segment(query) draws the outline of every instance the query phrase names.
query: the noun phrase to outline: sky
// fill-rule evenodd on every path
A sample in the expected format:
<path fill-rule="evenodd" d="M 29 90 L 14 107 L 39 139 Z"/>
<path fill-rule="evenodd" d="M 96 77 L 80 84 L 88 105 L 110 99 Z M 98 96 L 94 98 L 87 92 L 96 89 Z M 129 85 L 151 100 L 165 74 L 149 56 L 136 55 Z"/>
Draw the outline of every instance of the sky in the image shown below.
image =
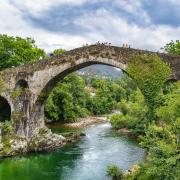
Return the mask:
<path fill-rule="evenodd" d="M 45 49 L 47 53 L 58 48 L 62 48 L 68 50 L 75 48 L 80 47 L 84 44 L 94 44 L 99 41 L 102 42 L 108 42 L 116 46 L 122 46 L 122 44 L 129 44 L 131 47 L 139 49 L 145 49 L 155 51 L 159 51 L 168 41 L 180 39 L 180 0 L 0 0 L 0 15 L 1 19 L 0 24 L 0 34 L 7 34 L 11 36 L 31 37 L 35 39 L 36 43 L 39 47 Z"/>

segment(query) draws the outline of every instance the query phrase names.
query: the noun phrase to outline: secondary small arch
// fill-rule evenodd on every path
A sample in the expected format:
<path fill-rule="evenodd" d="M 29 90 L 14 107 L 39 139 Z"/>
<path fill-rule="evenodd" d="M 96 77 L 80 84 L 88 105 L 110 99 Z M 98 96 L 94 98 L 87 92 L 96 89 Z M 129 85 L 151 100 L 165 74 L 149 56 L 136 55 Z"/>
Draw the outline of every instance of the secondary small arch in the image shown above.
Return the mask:
<path fill-rule="evenodd" d="M 0 122 L 3 122 L 7 120 L 11 120 L 11 108 L 8 102 L 4 97 L 0 96 Z"/>
<path fill-rule="evenodd" d="M 24 89 L 29 88 L 28 82 L 26 80 L 22 79 L 20 79 L 16 84 L 15 89 Z"/>

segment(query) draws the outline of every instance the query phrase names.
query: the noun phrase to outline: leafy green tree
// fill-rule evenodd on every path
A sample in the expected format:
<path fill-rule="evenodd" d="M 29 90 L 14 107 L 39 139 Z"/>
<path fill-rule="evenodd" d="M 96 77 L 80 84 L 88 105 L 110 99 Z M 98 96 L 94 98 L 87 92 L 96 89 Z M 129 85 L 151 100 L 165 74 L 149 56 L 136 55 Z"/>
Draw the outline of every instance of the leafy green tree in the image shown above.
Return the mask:
<path fill-rule="evenodd" d="M 94 79 L 92 82 L 92 87 L 96 89 L 96 91 L 95 95 L 90 98 L 89 97 L 88 106 L 87 108 L 93 113 L 91 114 L 98 115 L 105 114 L 110 112 L 115 106 L 117 100 L 120 100 L 121 96 L 121 94 L 118 94 L 122 92 L 124 93 L 123 89 L 121 87 L 117 87 L 115 83 L 112 82 L 112 85 L 111 82 L 109 80 L 105 79 Z M 123 97 L 123 94 L 122 95 Z"/>
<path fill-rule="evenodd" d="M 45 54 L 44 50 L 40 49 L 35 45 L 35 41 L 33 39 L 29 38 L 24 39 L 20 37 L 14 37 L 0 34 L 0 70 L 14 66 L 17 66 L 25 64 L 30 63 L 39 59 L 40 58 L 45 56 Z"/>
<path fill-rule="evenodd" d="M 124 100 L 118 103 L 117 105 L 117 109 L 120 110 L 121 114 L 115 114 L 110 117 L 110 122 L 114 128 L 120 129 L 121 128 L 126 128 L 130 130 L 131 132 L 137 134 L 135 135 L 145 134 L 145 130 L 147 125 L 148 125 L 147 113 L 148 109 L 144 100 L 144 98 L 139 89 L 133 94 L 133 96 L 132 100 L 126 101 Z"/>
<path fill-rule="evenodd" d="M 64 53 L 66 51 L 63 49 L 55 49 L 53 52 L 54 55 L 56 55 Z"/>
<path fill-rule="evenodd" d="M 180 41 L 178 40 L 174 41 L 172 41 L 166 44 L 164 48 L 162 49 L 164 49 L 166 53 L 176 55 L 180 55 Z"/>
<path fill-rule="evenodd" d="M 162 87 L 164 83 L 170 75 L 171 71 L 169 66 L 164 62 L 156 55 L 149 54 L 151 55 L 138 55 L 133 58 L 127 69 L 128 75 L 129 73 L 131 77 L 133 77 L 145 98 L 145 100 L 149 108 L 149 114 L 150 118 L 154 118 L 154 110 L 157 104 L 157 99 L 161 91 Z"/>
<path fill-rule="evenodd" d="M 89 111 L 86 108 L 86 106 L 88 95 L 85 90 L 85 83 L 83 79 L 81 77 L 74 73 L 72 73 L 66 77 L 55 87 L 47 100 L 45 104 L 45 113 L 47 118 L 52 120 L 56 120 L 74 121 L 79 117 L 84 117 L 88 115 L 89 115 Z"/>
<path fill-rule="evenodd" d="M 129 100 L 130 96 L 132 96 L 132 95 L 137 89 L 137 85 L 135 81 L 127 75 L 125 73 L 121 78 L 117 78 L 114 80 L 114 84 L 115 83 L 119 85 L 119 87 L 123 88 L 125 92 L 125 96 L 124 99 Z"/>

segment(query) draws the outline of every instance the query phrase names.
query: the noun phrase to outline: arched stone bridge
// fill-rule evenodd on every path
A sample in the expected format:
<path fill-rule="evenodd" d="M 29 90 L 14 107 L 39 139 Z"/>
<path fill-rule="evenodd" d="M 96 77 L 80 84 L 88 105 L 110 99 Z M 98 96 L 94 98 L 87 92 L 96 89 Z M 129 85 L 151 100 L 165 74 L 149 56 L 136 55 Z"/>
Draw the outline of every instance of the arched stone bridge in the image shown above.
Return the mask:
<path fill-rule="evenodd" d="M 40 60 L 32 64 L 21 66 L 14 68 L 7 69 L 2 72 L 2 76 L 4 80 L 6 87 L 6 91 L 0 95 L 8 101 L 10 108 L 11 117 L 15 131 L 18 136 L 27 137 L 31 136 L 36 128 L 42 128 L 44 125 L 44 101 L 48 96 L 52 89 L 58 81 L 68 74 L 74 71 L 92 64 L 104 64 L 116 67 L 121 69 L 125 71 L 132 57 L 138 54 L 143 54 L 156 53 L 142 50 L 101 45 L 93 45 L 89 46 L 78 48 L 67 52 L 61 55 L 54 56 L 49 59 L 51 60 Z M 180 80 L 180 57 L 157 53 L 161 58 L 169 64 L 172 69 L 173 74 L 172 74 L 171 78 L 178 80 Z M 24 90 L 19 91 L 19 87 L 24 88 Z"/>

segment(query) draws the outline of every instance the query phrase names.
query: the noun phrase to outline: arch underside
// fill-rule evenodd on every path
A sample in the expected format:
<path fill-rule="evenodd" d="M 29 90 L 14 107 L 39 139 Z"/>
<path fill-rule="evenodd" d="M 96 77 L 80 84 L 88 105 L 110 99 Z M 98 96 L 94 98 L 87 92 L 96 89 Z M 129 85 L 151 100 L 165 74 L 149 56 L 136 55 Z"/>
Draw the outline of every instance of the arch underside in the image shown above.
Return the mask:
<path fill-rule="evenodd" d="M 39 101 L 40 101 L 44 102 L 49 95 L 52 90 L 60 80 L 61 80 L 66 76 L 71 73 L 80 69 L 87 67 L 91 65 L 99 64 L 106 65 L 118 68 L 122 70 L 122 71 L 126 73 L 125 68 L 126 70 L 126 64 L 124 64 L 120 62 L 118 62 L 112 59 L 102 58 L 98 59 L 98 57 L 96 60 L 92 60 L 88 61 L 87 59 L 83 60 L 81 59 L 75 62 L 76 63 L 72 65 L 72 62 L 70 66 L 57 74 L 57 75 L 49 80 L 42 90 L 39 96 L 38 97 L 36 102 Z"/>

